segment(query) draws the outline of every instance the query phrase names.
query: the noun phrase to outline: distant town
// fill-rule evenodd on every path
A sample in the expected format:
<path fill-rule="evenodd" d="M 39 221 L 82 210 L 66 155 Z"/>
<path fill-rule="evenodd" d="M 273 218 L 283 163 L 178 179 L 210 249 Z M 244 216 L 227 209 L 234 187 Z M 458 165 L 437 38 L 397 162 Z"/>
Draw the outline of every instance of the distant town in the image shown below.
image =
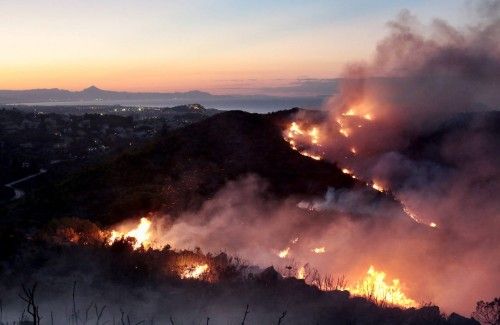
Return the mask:
<path fill-rule="evenodd" d="M 198 103 L 164 108 L 113 106 L 24 106 L 0 108 L 0 163 L 2 167 L 0 174 L 0 184 L 4 185 L 51 168 L 63 169 L 72 166 L 78 166 L 105 156 L 143 143 L 157 134 L 187 125 L 218 113 L 216 109 L 207 109 Z M 14 189 L 3 186 L 0 192 L 0 201 L 15 197 Z"/>

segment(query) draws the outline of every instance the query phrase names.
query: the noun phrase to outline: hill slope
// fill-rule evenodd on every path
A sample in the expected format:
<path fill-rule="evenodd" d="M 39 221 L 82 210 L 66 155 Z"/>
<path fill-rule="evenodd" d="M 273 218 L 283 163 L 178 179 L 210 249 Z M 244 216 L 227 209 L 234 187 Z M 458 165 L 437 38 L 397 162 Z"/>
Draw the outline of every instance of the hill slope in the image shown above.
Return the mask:
<path fill-rule="evenodd" d="M 94 167 L 83 171 L 27 199 L 26 203 L 13 210 L 13 216 L 28 216 L 38 222 L 59 216 L 79 216 L 107 224 L 153 210 L 159 210 L 174 215 L 188 209 L 194 209 L 218 191 L 227 181 L 237 179 L 254 173 L 268 181 L 270 194 L 281 197 L 295 194 L 314 195 L 323 195 L 328 186 L 351 187 L 354 183 L 352 179 L 344 174 L 332 164 L 307 158 L 290 149 L 282 137 L 280 128 L 276 125 L 275 116 L 253 114 L 232 110 L 164 135 L 141 149 L 118 156 Z"/>

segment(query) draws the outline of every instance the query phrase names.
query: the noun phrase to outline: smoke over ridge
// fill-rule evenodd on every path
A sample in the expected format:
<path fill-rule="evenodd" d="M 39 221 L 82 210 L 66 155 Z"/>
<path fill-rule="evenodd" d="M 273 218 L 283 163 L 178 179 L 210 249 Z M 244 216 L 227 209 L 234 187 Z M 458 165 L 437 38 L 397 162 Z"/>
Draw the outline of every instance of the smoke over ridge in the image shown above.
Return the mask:
<path fill-rule="evenodd" d="M 324 199 L 300 203 L 299 207 L 321 212 L 298 212 L 294 199 L 269 207 L 264 205 L 256 193 L 264 190 L 247 180 L 210 202 L 194 217 L 181 218 L 165 235 L 181 246 L 199 245 L 208 249 L 227 249 L 263 265 L 281 261 L 271 253 L 288 247 L 294 263 L 310 263 L 324 273 L 345 274 L 356 278 L 371 264 L 379 265 L 408 285 L 410 294 L 423 300 L 431 300 L 447 309 L 469 313 L 478 299 L 490 299 L 500 292 L 500 263 L 498 231 L 500 227 L 500 169 L 499 118 L 497 112 L 486 112 L 500 108 L 500 28 L 499 1 L 481 2 L 476 9 L 477 20 L 467 27 L 457 28 L 437 18 L 427 27 L 405 10 L 393 21 L 389 22 L 389 35 L 379 43 L 373 62 L 348 66 L 339 94 L 333 96 L 325 108 L 328 114 L 326 121 L 318 124 L 320 145 L 303 143 L 301 147 L 322 153 L 323 158 L 350 169 L 358 179 L 377 181 L 425 223 L 436 222 L 439 228 L 432 229 L 409 222 L 396 208 L 382 206 L 358 191 L 341 191 L 331 188 Z M 327 254 L 311 254 L 311 247 L 325 246 Z M 295 244 L 289 244 L 296 236 L 300 240 Z"/>

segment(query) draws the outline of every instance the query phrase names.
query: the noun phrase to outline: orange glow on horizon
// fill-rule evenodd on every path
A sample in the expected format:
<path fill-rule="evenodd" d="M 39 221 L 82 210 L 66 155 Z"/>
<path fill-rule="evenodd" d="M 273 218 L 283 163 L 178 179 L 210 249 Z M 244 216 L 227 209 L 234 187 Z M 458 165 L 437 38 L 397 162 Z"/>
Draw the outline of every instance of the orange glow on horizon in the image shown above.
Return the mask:
<path fill-rule="evenodd" d="M 254 60 L 245 61 L 245 58 L 210 58 L 189 60 L 189 58 L 171 60 L 156 58 L 135 58 L 117 57 L 119 58 L 84 60 L 80 61 L 76 58 L 60 62 L 54 59 L 29 62 L 0 62 L 0 89 L 11 90 L 18 90 L 50 88 L 56 88 L 74 91 L 79 91 L 93 85 L 105 90 L 122 91 L 166 92 L 198 90 L 206 91 L 217 94 L 249 92 L 264 88 L 287 86 L 296 82 L 297 76 L 305 73 L 292 66 L 303 66 L 303 62 L 293 62 L 293 60 L 269 58 L 262 62 Z M 319 78 L 330 78 L 332 74 L 326 74 L 322 66 L 312 66 L 309 74 Z"/>

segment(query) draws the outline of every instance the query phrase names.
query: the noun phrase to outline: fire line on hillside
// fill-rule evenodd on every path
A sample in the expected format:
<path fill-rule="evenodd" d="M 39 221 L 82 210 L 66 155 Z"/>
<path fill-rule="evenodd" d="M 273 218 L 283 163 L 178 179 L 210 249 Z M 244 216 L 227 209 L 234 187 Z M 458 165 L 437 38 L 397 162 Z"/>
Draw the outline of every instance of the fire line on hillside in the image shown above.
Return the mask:
<path fill-rule="evenodd" d="M 352 295 L 366 298 L 373 301 L 378 304 L 392 305 L 404 308 L 418 307 L 418 304 L 412 299 L 408 298 L 404 292 L 398 279 L 393 279 L 391 284 L 386 284 L 386 273 L 377 270 L 371 265 L 368 271 L 364 278 L 356 282 L 354 287 L 344 287 L 343 289 L 348 290 Z M 146 217 L 142 217 L 139 222 L 134 228 L 121 231 L 111 230 L 111 236 L 107 239 L 107 244 L 111 245 L 120 240 L 129 240 L 132 244 L 134 250 L 153 248 L 155 239 L 151 231 L 152 221 Z M 180 265 L 181 270 L 178 276 L 182 279 L 207 280 L 206 276 L 210 269 L 208 263 L 201 263 L 191 262 Z M 283 274 L 283 276 L 291 276 L 306 281 L 308 276 L 308 263 L 298 269 L 296 274 Z M 292 248 L 287 247 L 276 254 L 281 259 L 289 258 Z M 322 254 L 326 252 L 326 248 L 322 246 L 311 249 L 311 254 Z M 317 286 L 320 290 L 333 290 L 332 286 L 327 288 L 317 283 L 313 282 L 308 284 Z M 298 243 L 298 238 L 291 240 L 292 245 Z"/>

